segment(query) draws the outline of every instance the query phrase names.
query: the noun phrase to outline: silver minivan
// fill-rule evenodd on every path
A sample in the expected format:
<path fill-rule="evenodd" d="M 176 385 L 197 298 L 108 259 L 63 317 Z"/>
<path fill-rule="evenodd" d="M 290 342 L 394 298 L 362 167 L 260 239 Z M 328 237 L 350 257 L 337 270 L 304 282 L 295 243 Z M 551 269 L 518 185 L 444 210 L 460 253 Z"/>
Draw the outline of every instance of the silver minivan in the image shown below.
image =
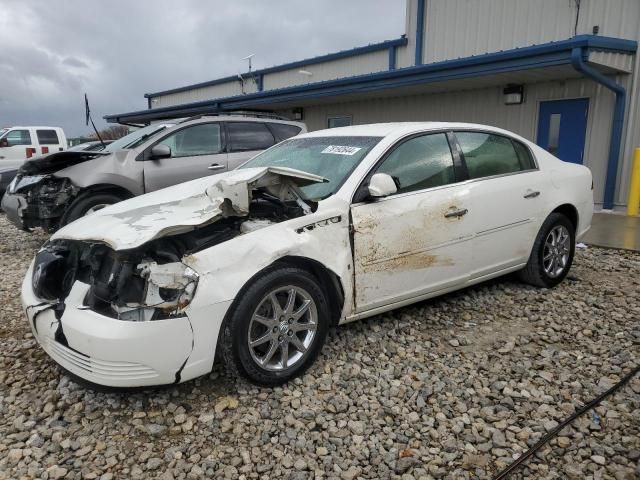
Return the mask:
<path fill-rule="evenodd" d="M 32 158 L 21 167 L 2 199 L 2 208 L 12 222 L 22 229 L 41 227 L 48 231 L 53 231 L 87 214 L 122 200 L 197 178 L 232 170 L 261 151 L 281 141 L 307 131 L 305 124 L 267 115 L 244 115 L 203 115 L 175 123 L 171 122 L 149 125 L 115 141 L 99 152 L 66 151 Z"/>

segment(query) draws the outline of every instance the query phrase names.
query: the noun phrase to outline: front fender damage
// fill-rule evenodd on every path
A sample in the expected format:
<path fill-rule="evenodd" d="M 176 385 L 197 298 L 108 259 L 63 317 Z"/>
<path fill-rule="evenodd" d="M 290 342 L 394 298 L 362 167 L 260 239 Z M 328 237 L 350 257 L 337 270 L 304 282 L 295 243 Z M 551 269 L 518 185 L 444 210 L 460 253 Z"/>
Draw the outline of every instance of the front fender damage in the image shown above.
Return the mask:
<path fill-rule="evenodd" d="M 26 307 L 31 316 L 34 332 L 38 333 L 39 317 L 55 312 L 56 329 L 53 341 L 90 359 L 92 355 L 82 347 L 92 342 L 77 341 L 77 328 L 87 328 L 78 322 L 77 314 L 83 311 L 119 329 L 119 325 L 179 324 L 182 332 L 180 342 L 188 341 L 190 346 L 181 359 L 175 362 L 173 381 L 180 382 L 196 346 L 196 328 L 189 316 L 191 302 L 197 292 L 202 279 L 190 260 L 195 253 L 262 228 L 308 214 L 317 205 L 305 198 L 298 186 L 323 179 L 305 173 L 280 169 L 262 168 L 243 171 L 211 183 L 211 179 L 196 181 L 201 193 L 184 196 L 184 188 L 172 192 L 164 191 L 110 207 L 105 214 L 99 211 L 62 229 L 45 244 L 36 257 L 29 283 L 35 300 Z M 122 351 L 123 359 L 130 353 L 114 347 L 114 351 Z M 107 337 L 112 336 L 109 330 L 102 330 Z M 181 193 L 183 198 L 170 198 Z M 121 359 L 108 357 L 111 362 Z M 158 203 L 154 198 L 166 200 Z"/>

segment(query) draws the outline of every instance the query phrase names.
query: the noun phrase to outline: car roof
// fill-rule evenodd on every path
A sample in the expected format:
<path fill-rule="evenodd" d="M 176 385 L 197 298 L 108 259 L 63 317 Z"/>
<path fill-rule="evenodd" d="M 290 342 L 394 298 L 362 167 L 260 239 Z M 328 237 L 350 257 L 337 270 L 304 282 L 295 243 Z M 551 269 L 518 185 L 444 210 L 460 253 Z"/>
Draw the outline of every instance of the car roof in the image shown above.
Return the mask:
<path fill-rule="evenodd" d="M 236 115 L 202 115 L 201 117 L 192 119 L 185 118 L 184 120 L 176 119 L 176 124 L 194 123 L 216 121 L 248 122 L 267 123 L 275 123 L 298 126 L 303 129 L 306 129 L 306 123 L 291 120 L 263 117 L 259 117 Z"/>
<path fill-rule="evenodd" d="M 373 136 L 377 137 L 400 136 L 417 132 L 433 130 L 445 130 L 468 129 L 489 131 L 493 131 L 511 136 L 518 137 L 514 133 L 495 127 L 479 124 L 455 122 L 392 122 L 390 123 L 380 123 L 342 127 L 320 130 L 300 135 L 296 138 L 305 137 L 344 136 Z"/>
<path fill-rule="evenodd" d="M 5 129 L 23 128 L 47 129 L 61 129 L 61 127 L 43 126 L 35 126 L 31 125 L 27 126 L 23 126 L 17 125 L 19 126 L 1 127 L 0 128 Z"/>

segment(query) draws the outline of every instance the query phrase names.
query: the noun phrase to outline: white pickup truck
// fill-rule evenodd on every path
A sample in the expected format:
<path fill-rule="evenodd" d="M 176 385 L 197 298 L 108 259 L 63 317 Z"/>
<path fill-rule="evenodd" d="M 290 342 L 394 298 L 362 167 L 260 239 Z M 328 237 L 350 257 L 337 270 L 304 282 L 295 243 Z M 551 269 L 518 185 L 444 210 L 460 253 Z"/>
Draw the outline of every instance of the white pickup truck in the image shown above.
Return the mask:
<path fill-rule="evenodd" d="M 0 128 L 0 170 L 13 168 L 17 170 L 25 161 L 33 156 L 63 151 L 67 149 L 67 140 L 62 128 L 57 127 L 35 126 L 13 126 L 15 127 Z"/>

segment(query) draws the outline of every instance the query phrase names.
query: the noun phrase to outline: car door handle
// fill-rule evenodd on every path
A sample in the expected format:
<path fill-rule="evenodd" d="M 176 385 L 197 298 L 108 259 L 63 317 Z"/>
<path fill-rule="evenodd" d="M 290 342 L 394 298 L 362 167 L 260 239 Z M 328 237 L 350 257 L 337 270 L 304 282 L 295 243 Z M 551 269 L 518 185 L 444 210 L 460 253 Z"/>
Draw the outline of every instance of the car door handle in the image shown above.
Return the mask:
<path fill-rule="evenodd" d="M 525 193 L 524 198 L 527 199 L 538 197 L 540 194 L 540 192 L 538 191 L 527 191 L 529 192 Z"/>
<path fill-rule="evenodd" d="M 210 170 L 218 170 L 226 168 L 222 165 L 215 163 L 207 167 Z"/>
<path fill-rule="evenodd" d="M 468 209 L 462 209 L 454 211 L 445 214 L 444 217 L 447 218 L 458 218 L 463 216 L 467 214 L 468 213 Z"/>

